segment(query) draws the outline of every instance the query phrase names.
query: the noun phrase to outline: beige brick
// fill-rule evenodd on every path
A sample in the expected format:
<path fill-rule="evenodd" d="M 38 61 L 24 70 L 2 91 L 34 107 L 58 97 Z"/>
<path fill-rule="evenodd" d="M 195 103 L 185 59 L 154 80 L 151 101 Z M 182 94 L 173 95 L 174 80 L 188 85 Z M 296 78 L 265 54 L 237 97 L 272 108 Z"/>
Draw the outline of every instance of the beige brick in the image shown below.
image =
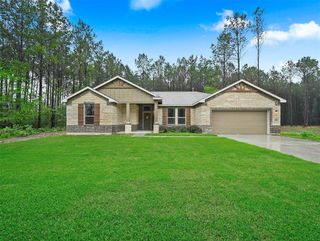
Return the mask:
<path fill-rule="evenodd" d="M 163 120 L 162 122 L 163 118 L 163 109 L 162 108 L 158 108 L 158 122 L 161 126 L 163 124 Z"/>
<path fill-rule="evenodd" d="M 215 97 L 203 104 L 196 106 L 194 113 L 195 124 L 200 125 L 210 125 L 210 113 L 212 108 L 268 108 L 272 109 L 272 121 L 271 125 L 280 125 L 280 106 L 277 100 L 275 100 L 257 92 L 226 92 L 222 94 Z"/>

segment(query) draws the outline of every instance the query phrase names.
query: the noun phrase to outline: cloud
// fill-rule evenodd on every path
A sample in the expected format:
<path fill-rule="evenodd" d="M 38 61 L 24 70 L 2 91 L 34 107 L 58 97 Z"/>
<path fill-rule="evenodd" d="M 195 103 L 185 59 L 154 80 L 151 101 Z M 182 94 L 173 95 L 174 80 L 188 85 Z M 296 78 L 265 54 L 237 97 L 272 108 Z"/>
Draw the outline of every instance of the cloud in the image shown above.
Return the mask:
<path fill-rule="evenodd" d="M 54 2 L 59 6 L 60 6 L 63 12 L 63 13 L 68 14 L 73 14 L 72 8 L 71 5 L 70 0 L 50 0 L 48 1 Z"/>
<path fill-rule="evenodd" d="M 214 23 L 210 25 L 201 24 L 199 25 L 203 30 L 208 31 L 221 31 L 223 30 L 225 25 L 228 25 L 228 22 L 227 17 L 229 17 L 233 16 L 234 12 L 231 10 L 226 9 L 222 11 L 224 12 L 216 13 L 219 17 L 220 15 L 220 20 L 216 23 Z"/>
<path fill-rule="evenodd" d="M 307 23 L 295 23 L 289 26 L 289 27 L 288 31 L 276 30 L 269 30 L 265 32 L 265 43 L 269 45 L 278 45 L 279 43 L 291 40 L 309 39 L 313 39 L 320 40 L 320 25 L 318 24 L 314 21 L 311 21 Z M 253 43 L 256 41 L 252 39 Z"/>
<path fill-rule="evenodd" d="M 131 8 L 135 10 L 150 10 L 157 7 L 161 4 L 162 0 L 131 0 Z"/>

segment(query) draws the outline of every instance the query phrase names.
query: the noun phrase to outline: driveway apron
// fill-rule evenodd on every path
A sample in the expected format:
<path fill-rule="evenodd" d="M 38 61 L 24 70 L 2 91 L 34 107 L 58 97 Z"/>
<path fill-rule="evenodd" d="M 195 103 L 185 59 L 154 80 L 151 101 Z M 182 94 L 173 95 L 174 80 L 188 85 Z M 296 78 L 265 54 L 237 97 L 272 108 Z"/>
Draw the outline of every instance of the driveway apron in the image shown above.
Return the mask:
<path fill-rule="evenodd" d="M 311 161 L 315 162 L 320 163 L 320 142 L 292 138 L 280 136 L 264 135 L 220 135 L 220 136 L 232 139 L 238 141 L 243 142 L 270 149 L 301 158 L 305 160 Z"/>

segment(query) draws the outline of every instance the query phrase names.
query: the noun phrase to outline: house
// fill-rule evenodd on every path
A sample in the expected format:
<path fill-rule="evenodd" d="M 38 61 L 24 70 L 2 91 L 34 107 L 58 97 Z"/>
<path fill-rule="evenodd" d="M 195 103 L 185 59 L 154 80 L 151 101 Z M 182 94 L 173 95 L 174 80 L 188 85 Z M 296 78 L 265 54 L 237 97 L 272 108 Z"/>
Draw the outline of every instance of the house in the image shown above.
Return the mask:
<path fill-rule="evenodd" d="M 163 91 L 151 92 L 121 77 L 117 76 L 93 88 L 87 87 L 71 95 L 65 99 L 66 105 L 66 125 L 67 133 L 113 133 L 122 132 L 129 133 L 141 130 L 147 130 L 159 133 L 159 126 L 187 126 L 194 125 L 200 127 L 204 133 L 227 134 L 272 134 L 280 132 L 281 118 L 281 104 L 287 101 L 245 80 L 241 80 L 230 85 L 213 94 L 191 91 L 184 92 L 170 91 Z"/>

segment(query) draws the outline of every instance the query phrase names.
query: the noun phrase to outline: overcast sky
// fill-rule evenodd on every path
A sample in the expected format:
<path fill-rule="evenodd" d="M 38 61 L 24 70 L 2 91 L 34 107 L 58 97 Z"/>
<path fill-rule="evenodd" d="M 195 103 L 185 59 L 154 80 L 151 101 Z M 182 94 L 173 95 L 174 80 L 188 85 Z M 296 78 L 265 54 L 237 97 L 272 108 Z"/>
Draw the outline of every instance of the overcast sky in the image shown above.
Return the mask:
<path fill-rule="evenodd" d="M 261 65 L 265 69 L 269 69 L 274 65 L 277 69 L 287 60 L 291 59 L 295 61 L 302 56 L 309 56 L 320 59 L 320 0 L 315 0 L 234 0 L 56 0 L 73 23 L 80 18 L 93 27 L 98 36 L 98 39 L 103 41 L 105 48 L 113 53 L 130 67 L 134 67 L 134 60 L 140 53 L 144 53 L 153 58 L 163 55 L 168 61 L 173 62 L 179 57 L 187 57 L 192 54 L 211 57 L 210 45 L 221 31 L 226 17 L 236 11 L 245 12 L 250 15 L 257 6 L 261 6 L 265 11 L 266 39 L 263 48 Z M 255 47 L 249 43 L 242 61 L 243 64 L 255 65 Z"/>

